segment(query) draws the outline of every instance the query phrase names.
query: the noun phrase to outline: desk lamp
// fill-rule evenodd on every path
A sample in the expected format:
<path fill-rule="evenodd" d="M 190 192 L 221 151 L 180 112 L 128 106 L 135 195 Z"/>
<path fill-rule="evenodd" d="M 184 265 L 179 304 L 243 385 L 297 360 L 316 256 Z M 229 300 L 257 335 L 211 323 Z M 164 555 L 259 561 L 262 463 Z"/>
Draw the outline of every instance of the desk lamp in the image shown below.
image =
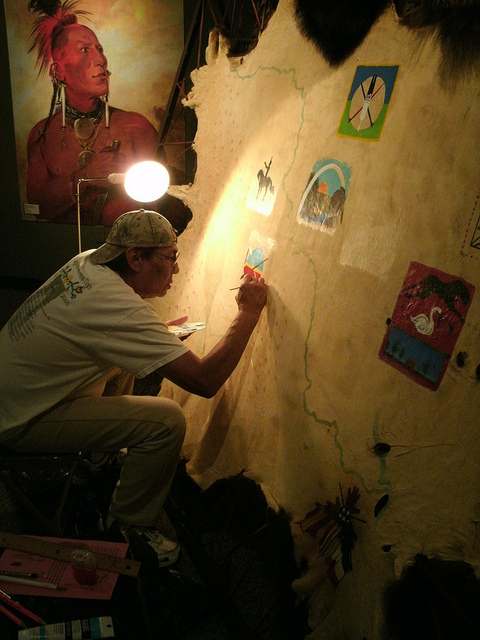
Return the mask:
<path fill-rule="evenodd" d="M 123 184 L 128 195 L 133 199 L 145 204 L 159 199 L 167 191 L 169 184 L 169 175 L 167 170 L 161 163 L 154 161 L 143 161 L 134 165 L 125 173 L 113 173 L 106 177 L 79 178 L 76 185 L 77 220 L 78 232 L 78 250 L 81 254 L 81 220 L 80 187 L 83 182 L 92 182 L 105 181 L 111 184 Z"/>

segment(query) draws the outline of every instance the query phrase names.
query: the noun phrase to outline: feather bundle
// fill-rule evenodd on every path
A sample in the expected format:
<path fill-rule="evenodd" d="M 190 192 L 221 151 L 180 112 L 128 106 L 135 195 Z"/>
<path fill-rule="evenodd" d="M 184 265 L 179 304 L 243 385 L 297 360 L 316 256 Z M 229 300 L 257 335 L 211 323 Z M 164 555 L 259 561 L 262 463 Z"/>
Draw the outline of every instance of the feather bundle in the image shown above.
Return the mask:
<path fill-rule="evenodd" d="M 29 11 L 39 14 L 39 17 L 35 19 L 31 34 L 32 42 L 29 52 L 37 49 L 37 56 L 36 67 L 39 67 L 39 74 L 47 70 L 52 59 L 52 44 L 59 31 L 64 27 L 70 24 L 74 24 L 78 22 L 78 16 L 83 15 L 89 15 L 88 11 L 82 10 L 76 8 L 81 0 L 65 0 L 62 4 L 61 0 L 30 0 L 28 6 Z"/>

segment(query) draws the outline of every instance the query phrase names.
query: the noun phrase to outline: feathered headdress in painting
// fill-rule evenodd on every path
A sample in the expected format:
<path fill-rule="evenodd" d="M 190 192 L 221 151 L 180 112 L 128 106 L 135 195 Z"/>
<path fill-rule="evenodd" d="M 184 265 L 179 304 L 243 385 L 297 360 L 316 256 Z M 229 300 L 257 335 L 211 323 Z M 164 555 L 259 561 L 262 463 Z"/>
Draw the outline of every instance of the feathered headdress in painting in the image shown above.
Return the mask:
<path fill-rule="evenodd" d="M 29 52 L 37 49 L 37 59 L 36 66 L 39 67 L 39 74 L 49 69 L 50 64 L 52 60 L 52 45 L 56 37 L 62 28 L 70 24 L 74 24 L 78 22 L 78 16 L 83 15 L 89 15 L 88 11 L 76 8 L 80 0 L 66 0 L 62 3 L 60 0 L 30 0 L 28 4 L 28 9 L 33 13 L 38 13 L 39 17 L 35 20 L 31 35 L 33 42 Z"/>

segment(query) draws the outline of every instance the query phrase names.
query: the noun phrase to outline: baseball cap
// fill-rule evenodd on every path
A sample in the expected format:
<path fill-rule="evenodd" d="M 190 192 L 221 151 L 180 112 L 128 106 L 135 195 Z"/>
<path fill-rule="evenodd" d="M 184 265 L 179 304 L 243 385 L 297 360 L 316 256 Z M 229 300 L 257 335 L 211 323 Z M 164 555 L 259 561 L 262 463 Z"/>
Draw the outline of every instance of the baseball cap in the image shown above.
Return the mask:
<path fill-rule="evenodd" d="M 121 254 L 129 247 L 165 247 L 173 245 L 177 239 L 176 233 L 168 220 L 160 214 L 154 211 L 141 209 L 124 213 L 116 219 L 110 231 L 104 244 L 90 254 L 89 259 L 95 264 L 104 264 L 112 260 Z"/>

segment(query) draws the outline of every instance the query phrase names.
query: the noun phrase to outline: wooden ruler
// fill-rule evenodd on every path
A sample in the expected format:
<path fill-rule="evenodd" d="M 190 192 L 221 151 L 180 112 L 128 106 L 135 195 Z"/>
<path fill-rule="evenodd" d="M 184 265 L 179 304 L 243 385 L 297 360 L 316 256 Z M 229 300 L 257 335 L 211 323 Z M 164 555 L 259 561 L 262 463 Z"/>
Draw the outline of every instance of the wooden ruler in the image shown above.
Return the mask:
<path fill-rule="evenodd" d="M 57 543 L 40 539 L 36 537 L 25 536 L 4 532 L 0 532 L 0 547 L 28 553 L 39 556 L 51 558 L 67 562 L 71 562 L 71 554 L 74 547 L 73 542 L 67 543 Z M 135 560 L 130 560 L 91 551 L 92 554 L 95 558 L 97 568 L 119 574 L 126 575 L 132 577 L 137 577 L 140 569 L 140 562 Z"/>

